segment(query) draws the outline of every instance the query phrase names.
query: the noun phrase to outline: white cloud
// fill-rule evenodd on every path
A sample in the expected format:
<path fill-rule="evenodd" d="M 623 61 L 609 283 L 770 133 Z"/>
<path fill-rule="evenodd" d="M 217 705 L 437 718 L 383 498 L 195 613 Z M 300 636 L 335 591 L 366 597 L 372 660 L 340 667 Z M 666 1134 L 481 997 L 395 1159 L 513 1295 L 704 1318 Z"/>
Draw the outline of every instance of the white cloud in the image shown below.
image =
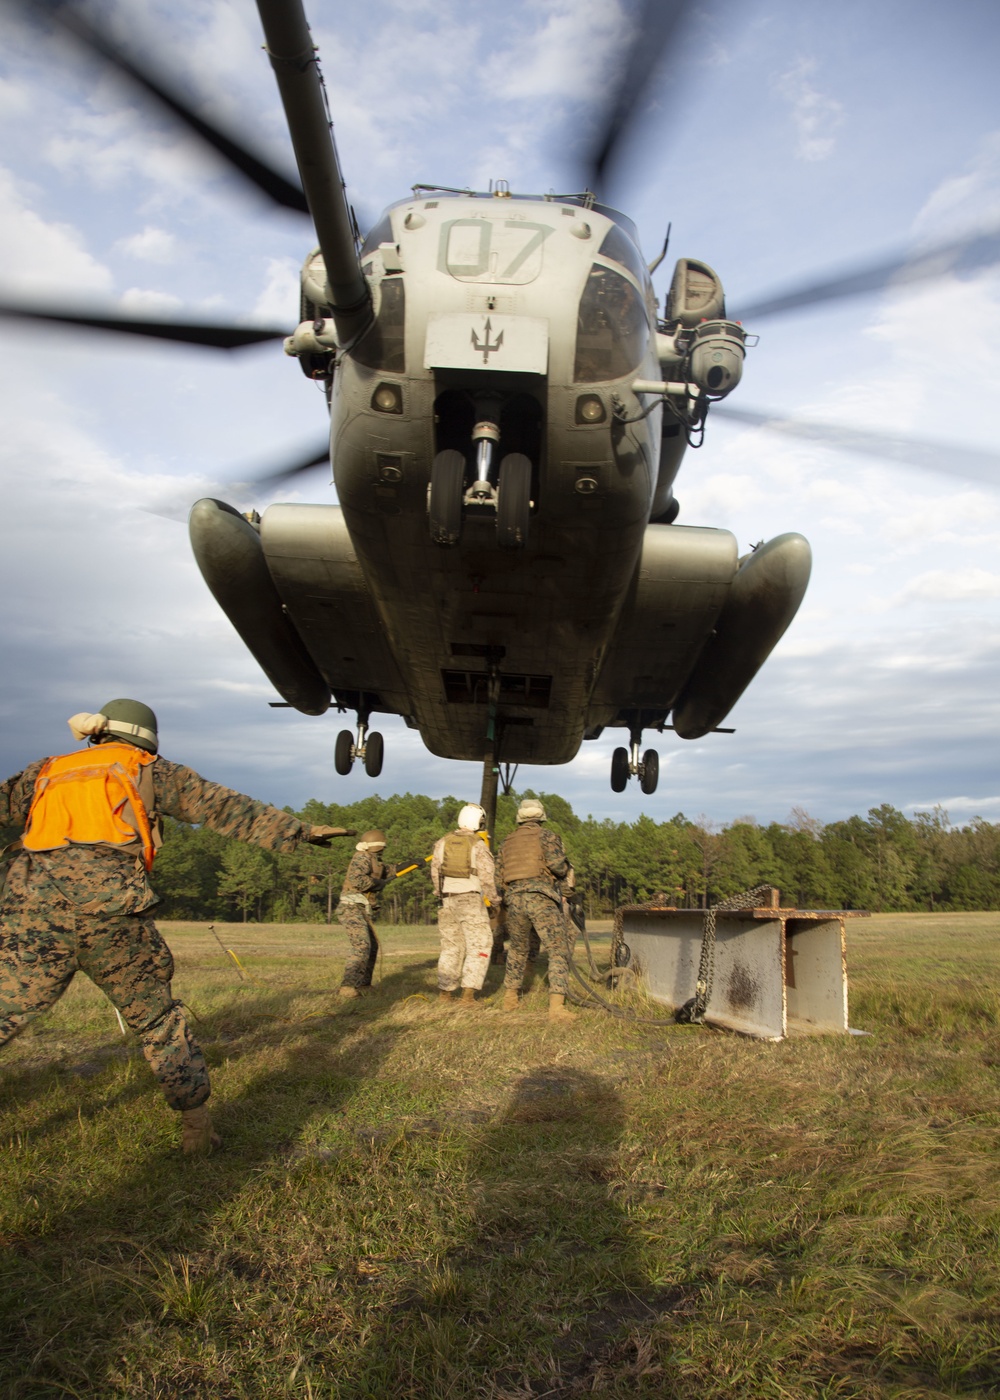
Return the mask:
<path fill-rule="evenodd" d="M 995 226 L 1000 220 L 1000 129 L 982 135 L 964 170 L 943 180 L 930 195 L 919 212 L 915 222 L 915 228 L 933 241 L 951 235 L 963 235 L 969 228 Z"/>
<path fill-rule="evenodd" d="M 949 604 L 974 600 L 1000 598 L 1000 574 L 978 567 L 972 567 L 954 571 L 940 570 L 928 571 L 916 577 L 902 590 L 889 600 L 886 606 L 896 607 L 918 602 Z"/>
<path fill-rule="evenodd" d="M 0 276 L 4 285 L 20 294 L 50 294 L 68 289 L 77 292 L 108 292 L 112 284 L 112 273 L 87 251 L 81 232 L 70 223 L 48 222 L 37 214 L 10 171 L 0 168 Z"/>
<path fill-rule="evenodd" d="M 817 67 L 815 59 L 801 58 L 774 81 L 775 91 L 791 105 L 793 125 L 797 135 L 797 154 L 803 160 L 812 162 L 825 160 L 832 155 L 836 144 L 834 134 L 845 121 L 841 103 L 820 91 L 810 80 Z"/>
<path fill-rule="evenodd" d="M 177 239 L 174 234 L 162 228 L 148 225 L 139 232 L 118 240 L 115 245 L 115 249 L 134 259 L 160 264 L 168 264 L 175 260 L 177 249 Z"/>
<path fill-rule="evenodd" d="M 533 12 L 542 22 L 524 30 L 507 49 L 501 48 L 489 72 L 489 87 L 493 96 L 508 99 L 570 97 L 583 99 L 590 90 L 608 83 L 607 56 L 609 47 L 620 50 L 627 26 L 622 6 L 613 0 L 544 0 Z"/>
<path fill-rule="evenodd" d="M 253 307 L 253 319 L 266 323 L 287 324 L 290 332 L 298 323 L 300 290 L 300 266 L 292 258 L 272 258 L 268 261 L 265 284 Z"/>
<path fill-rule="evenodd" d="M 154 290 L 133 287 L 125 291 L 120 299 L 121 308 L 131 312 L 154 313 L 176 310 L 183 304 L 180 298 L 172 294 Z"/>

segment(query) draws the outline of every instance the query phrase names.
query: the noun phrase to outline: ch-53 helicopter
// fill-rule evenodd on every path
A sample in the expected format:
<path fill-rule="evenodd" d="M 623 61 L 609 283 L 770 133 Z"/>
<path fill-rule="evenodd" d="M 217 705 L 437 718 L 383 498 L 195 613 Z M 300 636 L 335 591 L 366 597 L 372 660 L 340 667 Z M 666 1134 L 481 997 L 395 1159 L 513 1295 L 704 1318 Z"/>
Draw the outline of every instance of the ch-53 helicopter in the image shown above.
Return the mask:
<path fill-rule="evenodd" d="M 12 313 L 229 347 L 279 336 L 307 376 L 324 386 L 330 410 L 329 452 L 339 505 L 272 505 L 258 518 L 212 498 L 197 502 L 189 518 L 193 550 L 208 586 L 285 703 L 309 715 L 354 711 L 358 724 L 335 741 L 335 767 L 345 775 L 359 759 L 372 777 L 382 770 L 383 741 L 369 726 L 375 714 L 399 714 L 437 756 L 484 761 L 484 805 L 492 806 L 500 765 L 565 762 L 607 726 L 628 731 L 612 759 L 611 786 L 621 792 L 634 775 L 645 794 L 657 789 L 659 759 L 642 734 L 669 728 L 688 740 L 718 729 L 792 620 L 809 582 L 810 550 L 801 534 L 783 534 L 741 558 L 730 531 L 679 525 L 674 483 L 686 448 L 714 407 L 738 385 L 749 337 L 727 313 L 721 280 L 703 261 L 680 258 L 661 311 L 633 224 L 590 192 L 531 197 L 497 182 L 486 192 L 421 185 L 389 207 L 362 240 L 346 197 L 314 47 L 300 0 L 256 0 L 303 184 L 299 190 L 207 123 L 70 6 L 54 12 L 64 26 L 147 89 L 280 203 L 310 214 L 319 244 L 303 265 L 300 324 L 273 331 L 5 308 Z M 628 64 L 594 168 L 597 179 L 646 76 Z M 833 294 L 829 282 L 758 307 L 757 314 Z M 681 7 L 651 4 L 663 35 Z M 867 271 L 866 290 L 887 281 L 897 264 Z"/>

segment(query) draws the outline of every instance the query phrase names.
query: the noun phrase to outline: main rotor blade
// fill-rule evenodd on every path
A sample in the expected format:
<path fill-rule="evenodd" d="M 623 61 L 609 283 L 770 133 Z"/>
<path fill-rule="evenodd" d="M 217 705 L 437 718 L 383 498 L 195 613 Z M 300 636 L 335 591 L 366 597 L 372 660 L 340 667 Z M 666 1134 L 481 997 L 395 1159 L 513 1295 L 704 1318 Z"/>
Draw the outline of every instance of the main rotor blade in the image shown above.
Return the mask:
<path fill-rule="evenodd" d="M 815 442 L 827 447 L 872 457 L 878 457 L 935 472 L 978 479 L 1000 487 L 1000 453 L 939 441 L 796 418 L 722 404 L 712 404 L 710 418 L 720 417 L 729 422 L 764 428 L 784 435 Z"/>
<path fill-rule="evenodd" d="M 238 485 L 267 489 L 300 475 L 319 465 L 330 466 L 330 443 L 328 435 L 306 453 L 282 466 L 252 475 Z"/>
<path fill-rule="evenodd" d="M 80 43 L 116 68 L 158 101 L 191 130 L 223 157 L 228 163 L 279 206 L 308 214 L 308 206 L 301 188 L 249 149 L 198 115 L 188 103 L 163 79 L 146 66 L 141 66 L 127 56 L 109 37 L 91 24 L 75 5 L 44 4 L 46 12 Z M 36 7 L 20 0 L 22 8 L 30 13 Z"/>
<path fill-rule="evenodd" d="M 250 505 L 256 492 L 267 492 L 284 481 L 324 464 L 329 467 L 330 460 L 329 439 L 325 438 L 292 461 L 283 465 L 237 479 L 233 476 L 225 480 L 202 484 L 198 496 L 211 495 Z M 162 496 L 153 504 L 141 507 L 144 512 L 180 523 L 187 523 L 193 503 L 192 496 L 170 493 Z"/>
<path fill-rule="evenodd" d="M 216 323 L 171 321 L 124 317 L 113 317 L 83 312 L 78 313 L 49 310 L 0 301 L 0 317 L 89 328 L 213 348 L 229 350 L 287 337 L 287 330 L 268 327 L 229 326 Z"/>
<path fill-rule="evenodd" d="M 682 18 L 689 7 L 680 0 L 642 0 L 638 21 L 617 82 L 604 105 L 597 134 L 587 155 L 585 168 L 588 189 L 598 192 L 614 159 L 622 137 L 629 127 L 654 70 L 678 36 Z"/>
<path fill-rule="evenodd" d="M 877 292 L 890 287 L 897 288 L 955 273 L 971 273 L 1000 263 L 1000 228 L 994 228 L 943 244 L 923 253 L 903 254 L 826 279 L 804 283 L 787 291 L 739 307 L 735 314 L 742 322 L 759 321 L 769 316 L 801 309 L 826 302 Z"/>

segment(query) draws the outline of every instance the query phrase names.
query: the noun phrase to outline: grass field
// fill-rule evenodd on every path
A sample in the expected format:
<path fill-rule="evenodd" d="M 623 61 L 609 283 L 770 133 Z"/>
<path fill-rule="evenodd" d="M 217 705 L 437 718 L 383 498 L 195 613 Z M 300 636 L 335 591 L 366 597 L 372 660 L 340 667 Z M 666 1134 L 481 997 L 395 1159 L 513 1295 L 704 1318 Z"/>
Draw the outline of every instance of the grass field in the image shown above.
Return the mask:
<path fill-rule="evenodd" d="M 540 984 L 515 1015 L 502 1015 L 495 994 L 471 1012 L 439 1008 L 434 993 L 434 929 L 386 929 L 376 991 L 358 1003 L 334 997 L 346 945 L 339 930 L 294 926 L 217 926 L 247 970 L 244 982 L 204 926 L 164 925 L 179 966 L 175 981 L 210 1061 L 223 1151 L 198 1162 L 177 1154 L 177 1128 L 132 1040 L 123 1040 L 110 1005 L 81 977 L 55 1010 L 4 1051 L 0 1212 L 0 1394 L 4 1397 L 494 1397 L 908 1397 L 1000 1395 L 1000 914 L 880 917 L 848 924 L 852 1024 L 872 1034 L 758 1043 L 702 1028 L 628 1023 L 588 1010 L 571 1027 L 547 1024 Z"/>

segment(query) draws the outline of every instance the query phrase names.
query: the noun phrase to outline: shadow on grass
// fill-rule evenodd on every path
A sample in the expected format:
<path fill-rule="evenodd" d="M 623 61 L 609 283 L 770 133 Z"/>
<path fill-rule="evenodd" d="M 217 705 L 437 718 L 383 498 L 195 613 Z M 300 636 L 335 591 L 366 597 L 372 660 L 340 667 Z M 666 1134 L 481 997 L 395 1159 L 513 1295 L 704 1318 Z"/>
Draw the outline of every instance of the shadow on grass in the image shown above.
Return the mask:
<path fill-rule="evenodd" d="M 134 1386 L 127 1359 L 138 1338 L 154 1333 L 165 1320 L 197 1325 L 198 1280 L 191 1281 L 188 1260 L 217 1254 L 216 1226 L 223 1219 L 230 1239 L 238 1237 L 241 1200 L 254 1215 L 253 1194 L 260 1181 L 282 1171 L 290 1148 L 316 1111 L 342 1111 L 409 1027 L 380 1025 L 384 1008 L 373 1016 L 344 1014 L 302 1020 L 289 1016 L 296 991 L 233 999 L 215 1010 L 197 1029 L 209 1059 L 217 1066 L 222 1048 L 216 1033 L 236 1030 L 236 1062 L 254 1055 L 272 1062 L 213 1107 L 227 1145 L 207 1159 L 185 1159 L 178 1153 L 175 1116 L 164 1108 L 156 1085 L 141 1059 L 127 1061 L 125 1085 L 90 1080 L 19 1138 L 4 1143 L 4 1248 L 0 1255 L 0 1389 L 4 1397 L 199 1394 L 218 1396 L 262 1393 L 211 1383 L 196 1366 L 188 1381 Z M 65 1071 L 50 1067 L 3 1076 L 8 1106 L 43 1092 L 67 1088 Z M 70 1120 L 78 1121 L 82 1148 Z"/>
<path fill-rule="evenodd" d="M 42 1071 L 34 1083 L 63 1085 L 59 1106 L 34 1125 L 28 1150 L 7 1143 L 6 1248 L 0 1262 L 0 1393 L 15 1400 L 52 1396 L 193 1396 L 224 1400 L 283 1394 L 323 1397 L 402 1397 L 651 1396 L 675 1393 L 653 1353 L 650 1331 L 661 1314 L 686 1312 L 681 1290 L 651 1288 L 617 1183 L 624 1112 L 611 1081 L 542 1054 L 542 1065 L 521 1073 L 499 1111 L 462 1109 L 454 1097 L 459 1083 L 476 1081 L 478 1057 L 502 1025 L 501 1018 L 449 1022 L 426 982 L 432 959 L 391 971 L 368 998 L 346 1003 L 331 995 L 329 1014 L 301 1015 L 302 989 L 234 993 L 198 1024 L 217 1087 L 215 1109 L 227 1148 L 207 1159 L 185 1160 L 176 1152 L 175 1125 L 143 1063 L 70 1086 Z M 405 1069 L 387 1075 L 384 1063 L 406 1037 L 426 1029 L 420 1047 L 437 1046 L 429 1100 L 438 1107 L 434 1119 L 411 1121 Z M 407 1021 L 403 1008 L 415 994 L 429 998 Z M 16 1075 L 20 1102 L 30 1093 L 32 1073 Z"/>
<path fill-rule="evenodd" d="M 607 1080 L 557 1062 L 539 1066 L 518 1080 L 504 1107 L 487 1129 L 469 1139 L 464 1165 L 465 1191 L 451 1221 L 452 1246 L 401 1289 L 373 1328 L 371 1345 L 334 1369 L 324 1365 L 322 1351 L 314 1354 L 313 1393 L 361 1400 L 390 1394 L 408 1397 L 488 1396 L 503 1400 L 534 1396 L 657 1396 L 674 1392 L 662 1366 L 655 1362 L 649 1332 L 664 1312 L 687 1311 L 683 1290 L 651 1287 L 641 1265 L 629 1221 L 612 1190 L 624 1118 L 619 1097 Z M 318 1375 L 332 1387 L 316 1390 Z"/>

